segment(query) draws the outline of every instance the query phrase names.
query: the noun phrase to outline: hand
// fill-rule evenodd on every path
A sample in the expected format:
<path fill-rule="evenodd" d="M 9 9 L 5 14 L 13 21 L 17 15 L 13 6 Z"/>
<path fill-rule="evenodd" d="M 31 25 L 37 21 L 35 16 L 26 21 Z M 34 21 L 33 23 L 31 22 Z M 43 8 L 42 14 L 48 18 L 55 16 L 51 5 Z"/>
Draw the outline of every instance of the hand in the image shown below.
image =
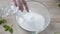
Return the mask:
<path fill-rule="evenodd" d="M 29 12 L 29 10 L 27 4 L 25 0 L 13 0 L 16 7 L 19 7 L 19 10 L 23 11 L 24 10 L 23 5 L 24 5 L 27 12 Z"/>

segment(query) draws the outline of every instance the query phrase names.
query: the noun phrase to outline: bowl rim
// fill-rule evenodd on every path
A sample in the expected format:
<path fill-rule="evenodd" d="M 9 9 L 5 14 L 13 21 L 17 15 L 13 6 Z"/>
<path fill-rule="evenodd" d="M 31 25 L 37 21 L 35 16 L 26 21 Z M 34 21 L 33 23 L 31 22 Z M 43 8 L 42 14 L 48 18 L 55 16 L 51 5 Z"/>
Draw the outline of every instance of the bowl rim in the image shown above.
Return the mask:
<path fill-rule="evenodd" d="M 49 9 L 43 2 L 39 1 L 33 1 L 31 2 L 36 2 L 42 4 L 48 11 L 47 12 L 49 13 L 49 19 L 48 23 L 44 28 L 44 29 L 40 31 L 36 31 L 38 32 L 36 33 L 44 31 L 50 23 L 51 17 L 50 12 L 48 12 L 49 10 Z M 34 31 L 30 31 L 25 29 L 18 25 L 18 22 L 17 25 L 21 28 L 26 31 L 32 32 Z M 16 19 L 16 15 L 15 18 L 15 20 L 17 23 Z M 32 1 L 28 1 L 26 2 L 30 2 Z"/>

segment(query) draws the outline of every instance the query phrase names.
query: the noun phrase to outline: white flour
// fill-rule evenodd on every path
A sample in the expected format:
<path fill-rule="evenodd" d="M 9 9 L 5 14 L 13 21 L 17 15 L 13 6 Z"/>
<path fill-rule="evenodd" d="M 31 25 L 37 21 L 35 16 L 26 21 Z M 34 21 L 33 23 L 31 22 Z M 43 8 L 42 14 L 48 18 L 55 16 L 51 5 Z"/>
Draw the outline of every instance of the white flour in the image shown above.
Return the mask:
<path fill-rule="evenodd" d="M 45 22 L 45 20 L 43 16 L 39 14 L 33 13 L 28 13 L 23 16 L 24 18 L 24 19 L 20 17 L 17 17 L 17 21 L 19 25 L 20 26 L 24 29 L 29 31 L 33 31 L 42 30 L 44 26 Z"/>

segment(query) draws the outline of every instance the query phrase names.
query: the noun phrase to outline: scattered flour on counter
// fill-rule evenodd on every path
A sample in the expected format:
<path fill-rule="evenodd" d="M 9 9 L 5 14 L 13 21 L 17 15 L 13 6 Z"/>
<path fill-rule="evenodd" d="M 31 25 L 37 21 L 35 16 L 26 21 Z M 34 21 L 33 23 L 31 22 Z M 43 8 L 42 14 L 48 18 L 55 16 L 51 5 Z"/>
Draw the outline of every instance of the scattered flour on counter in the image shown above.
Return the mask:
<path fill-rule="evenodd" d="M 24 19 L 20 17 L 15 17 L 17 18 L 17 22 L 19 26 L 20 26 L 24 29 L 30 31 L 35 31 L 42 30 L 45 24 L 45 20 L 43 16 L 39 14 L 31 12 L 29 13 L 28 13 L 24 15 L 23 14 Z"/>

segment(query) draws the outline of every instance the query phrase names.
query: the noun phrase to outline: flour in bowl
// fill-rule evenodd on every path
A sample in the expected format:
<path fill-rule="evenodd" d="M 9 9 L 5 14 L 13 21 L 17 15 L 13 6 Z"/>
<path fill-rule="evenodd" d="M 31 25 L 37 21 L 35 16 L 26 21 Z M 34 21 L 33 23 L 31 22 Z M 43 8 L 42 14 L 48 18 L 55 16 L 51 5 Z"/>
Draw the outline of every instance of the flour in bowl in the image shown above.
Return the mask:
<path fill-rule="evenodd" d="M 24 29 L 30 31 L 35 31 L 42 30 L 43 29 L 45 24 L 45 20 L 43 16 L 39 14 L 31 12 L 29 13 L 25 13 L 27 14 L 23 15 L 23 18 L 19 17 L 15 17 L 17 18 L 18 25 L 22 27 Z"/>

